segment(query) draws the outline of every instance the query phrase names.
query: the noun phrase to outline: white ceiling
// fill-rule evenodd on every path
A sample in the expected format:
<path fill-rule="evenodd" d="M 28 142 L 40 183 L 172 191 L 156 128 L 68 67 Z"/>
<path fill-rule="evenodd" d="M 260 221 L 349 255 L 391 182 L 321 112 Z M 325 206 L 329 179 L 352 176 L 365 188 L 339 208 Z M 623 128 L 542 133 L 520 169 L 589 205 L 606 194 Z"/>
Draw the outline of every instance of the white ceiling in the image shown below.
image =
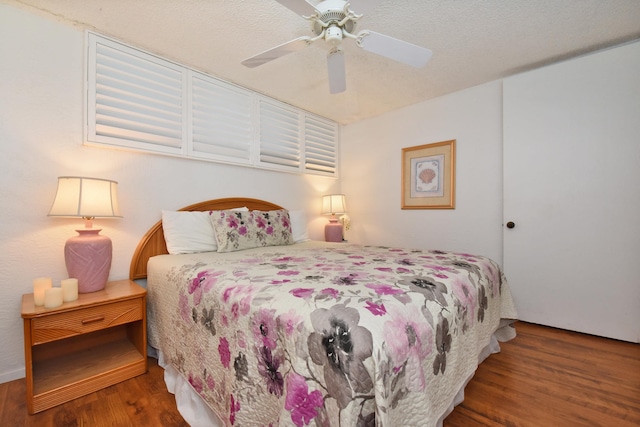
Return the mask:
<path fill-rule="evenodd" d="M 308 22 L 274 0 L 0 0 L 82 28 L 87 28 L 236 84 L 344 124 L 351 123 L 425 100 L 498 79 L 547 64 L 640 38 L 640 0 L 352 0 L 352 9 L 357 13 L 359 4 L 375 1 L 378 5 L 358 22 L 356 30 L 369 29 L 431 49 L 434 56 L 424 68 L 418 69 L 360 50 L 350 39 L 343 42 L 347 72 L 347 90 L 341 94 L 329 95 L 326 64 L 327 45 L 321 40 L 303 50 L 250 70 L 240 64 L 243 59 L 300 36 L 312 35 Z"/>

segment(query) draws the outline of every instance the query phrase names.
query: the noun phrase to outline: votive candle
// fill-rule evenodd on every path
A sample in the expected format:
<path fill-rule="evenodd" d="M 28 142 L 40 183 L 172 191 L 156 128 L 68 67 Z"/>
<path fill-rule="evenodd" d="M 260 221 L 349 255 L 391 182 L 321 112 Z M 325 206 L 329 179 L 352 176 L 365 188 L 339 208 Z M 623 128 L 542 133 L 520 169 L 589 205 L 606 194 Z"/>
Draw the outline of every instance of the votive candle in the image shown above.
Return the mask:
<path fill-rule="evenodd" d="M 33 283 L 34 299 L 34 303 L 36 306 L 40 306 L 44 305 L 45 299 L 45 290 L 52 287 L 52 279 L 47 277 L 42 277 L 34 280 Z"/>
<path fill-rule="evenodd" d="M 61 288 L 57 287 L 53 287 L 45 290 L 44 295 L 44 308 L 54 308 L 62 305 L 63 301 L 63 292 Z"/>
<path fill-rule="evenodd" d="M 78 296 L 78 281 L 75 277 L 61 280 L 61 286 L 63 297 L 63 302 L 68 302 L 77 300 Z"/>

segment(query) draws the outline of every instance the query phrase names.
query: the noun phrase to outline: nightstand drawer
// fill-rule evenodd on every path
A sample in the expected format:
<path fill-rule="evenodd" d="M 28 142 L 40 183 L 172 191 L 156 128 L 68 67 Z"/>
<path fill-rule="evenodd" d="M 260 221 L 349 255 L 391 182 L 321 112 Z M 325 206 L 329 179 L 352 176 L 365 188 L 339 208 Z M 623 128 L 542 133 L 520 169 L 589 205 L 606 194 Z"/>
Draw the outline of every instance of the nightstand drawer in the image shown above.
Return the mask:
<path fill-rule="evenodd" d="M 143 299 L 134 299 L 53 314 L 48 316 L 39 317 L 32 319 L 32 345 L 36 345 L 102 329 L 143 319 Z"/>

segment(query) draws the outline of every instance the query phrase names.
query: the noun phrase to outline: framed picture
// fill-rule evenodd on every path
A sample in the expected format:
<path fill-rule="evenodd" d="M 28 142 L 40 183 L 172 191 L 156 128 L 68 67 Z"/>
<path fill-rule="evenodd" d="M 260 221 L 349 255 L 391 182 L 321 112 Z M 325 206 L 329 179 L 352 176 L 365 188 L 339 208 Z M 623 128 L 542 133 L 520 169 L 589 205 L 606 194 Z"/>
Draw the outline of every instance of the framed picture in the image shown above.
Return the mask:
<path fill-rule="evenodd" d="M 455 209 L 455 140 L 441 142 L 406 148 L 402 148 L 402 209 Z"/>

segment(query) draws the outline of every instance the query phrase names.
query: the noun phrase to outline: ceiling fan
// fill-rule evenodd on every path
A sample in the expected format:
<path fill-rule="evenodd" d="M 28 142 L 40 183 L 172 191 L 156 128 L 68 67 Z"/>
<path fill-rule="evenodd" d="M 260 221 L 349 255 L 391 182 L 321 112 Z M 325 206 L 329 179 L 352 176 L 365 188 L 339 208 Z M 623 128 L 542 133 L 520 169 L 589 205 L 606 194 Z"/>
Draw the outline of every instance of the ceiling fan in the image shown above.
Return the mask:
<path fill-rule="evenodd" d="M 275 0 L 279 3 L 310 21 L 314 37 L 302 36 L 241 61 L 243 65 L 253 68 L 291 53 L 296 52 L 305 48 L 317 40 L 324 39 L 330 47 L 327 57 L 330 93 L 334 94 L 346 91 L 345 64 L 344 55 L 341 45 L 343 39 L 348 38 L 355 40 L 356 45 L 366 51 L 418 68 L 423 67 L 433 55 L 431 50 L 385 35 L 369 30 L 363 30 L 353 34 L 357 21 L 364 16 L 364 12 L 369 10 L 378 3 L 378 0 L 351 0 L 360 9 L 361 13 L 357 14 L 350 9 L 351 3 L 345 0 L 322 0 L 315 6 L 304 0 Z"/>

